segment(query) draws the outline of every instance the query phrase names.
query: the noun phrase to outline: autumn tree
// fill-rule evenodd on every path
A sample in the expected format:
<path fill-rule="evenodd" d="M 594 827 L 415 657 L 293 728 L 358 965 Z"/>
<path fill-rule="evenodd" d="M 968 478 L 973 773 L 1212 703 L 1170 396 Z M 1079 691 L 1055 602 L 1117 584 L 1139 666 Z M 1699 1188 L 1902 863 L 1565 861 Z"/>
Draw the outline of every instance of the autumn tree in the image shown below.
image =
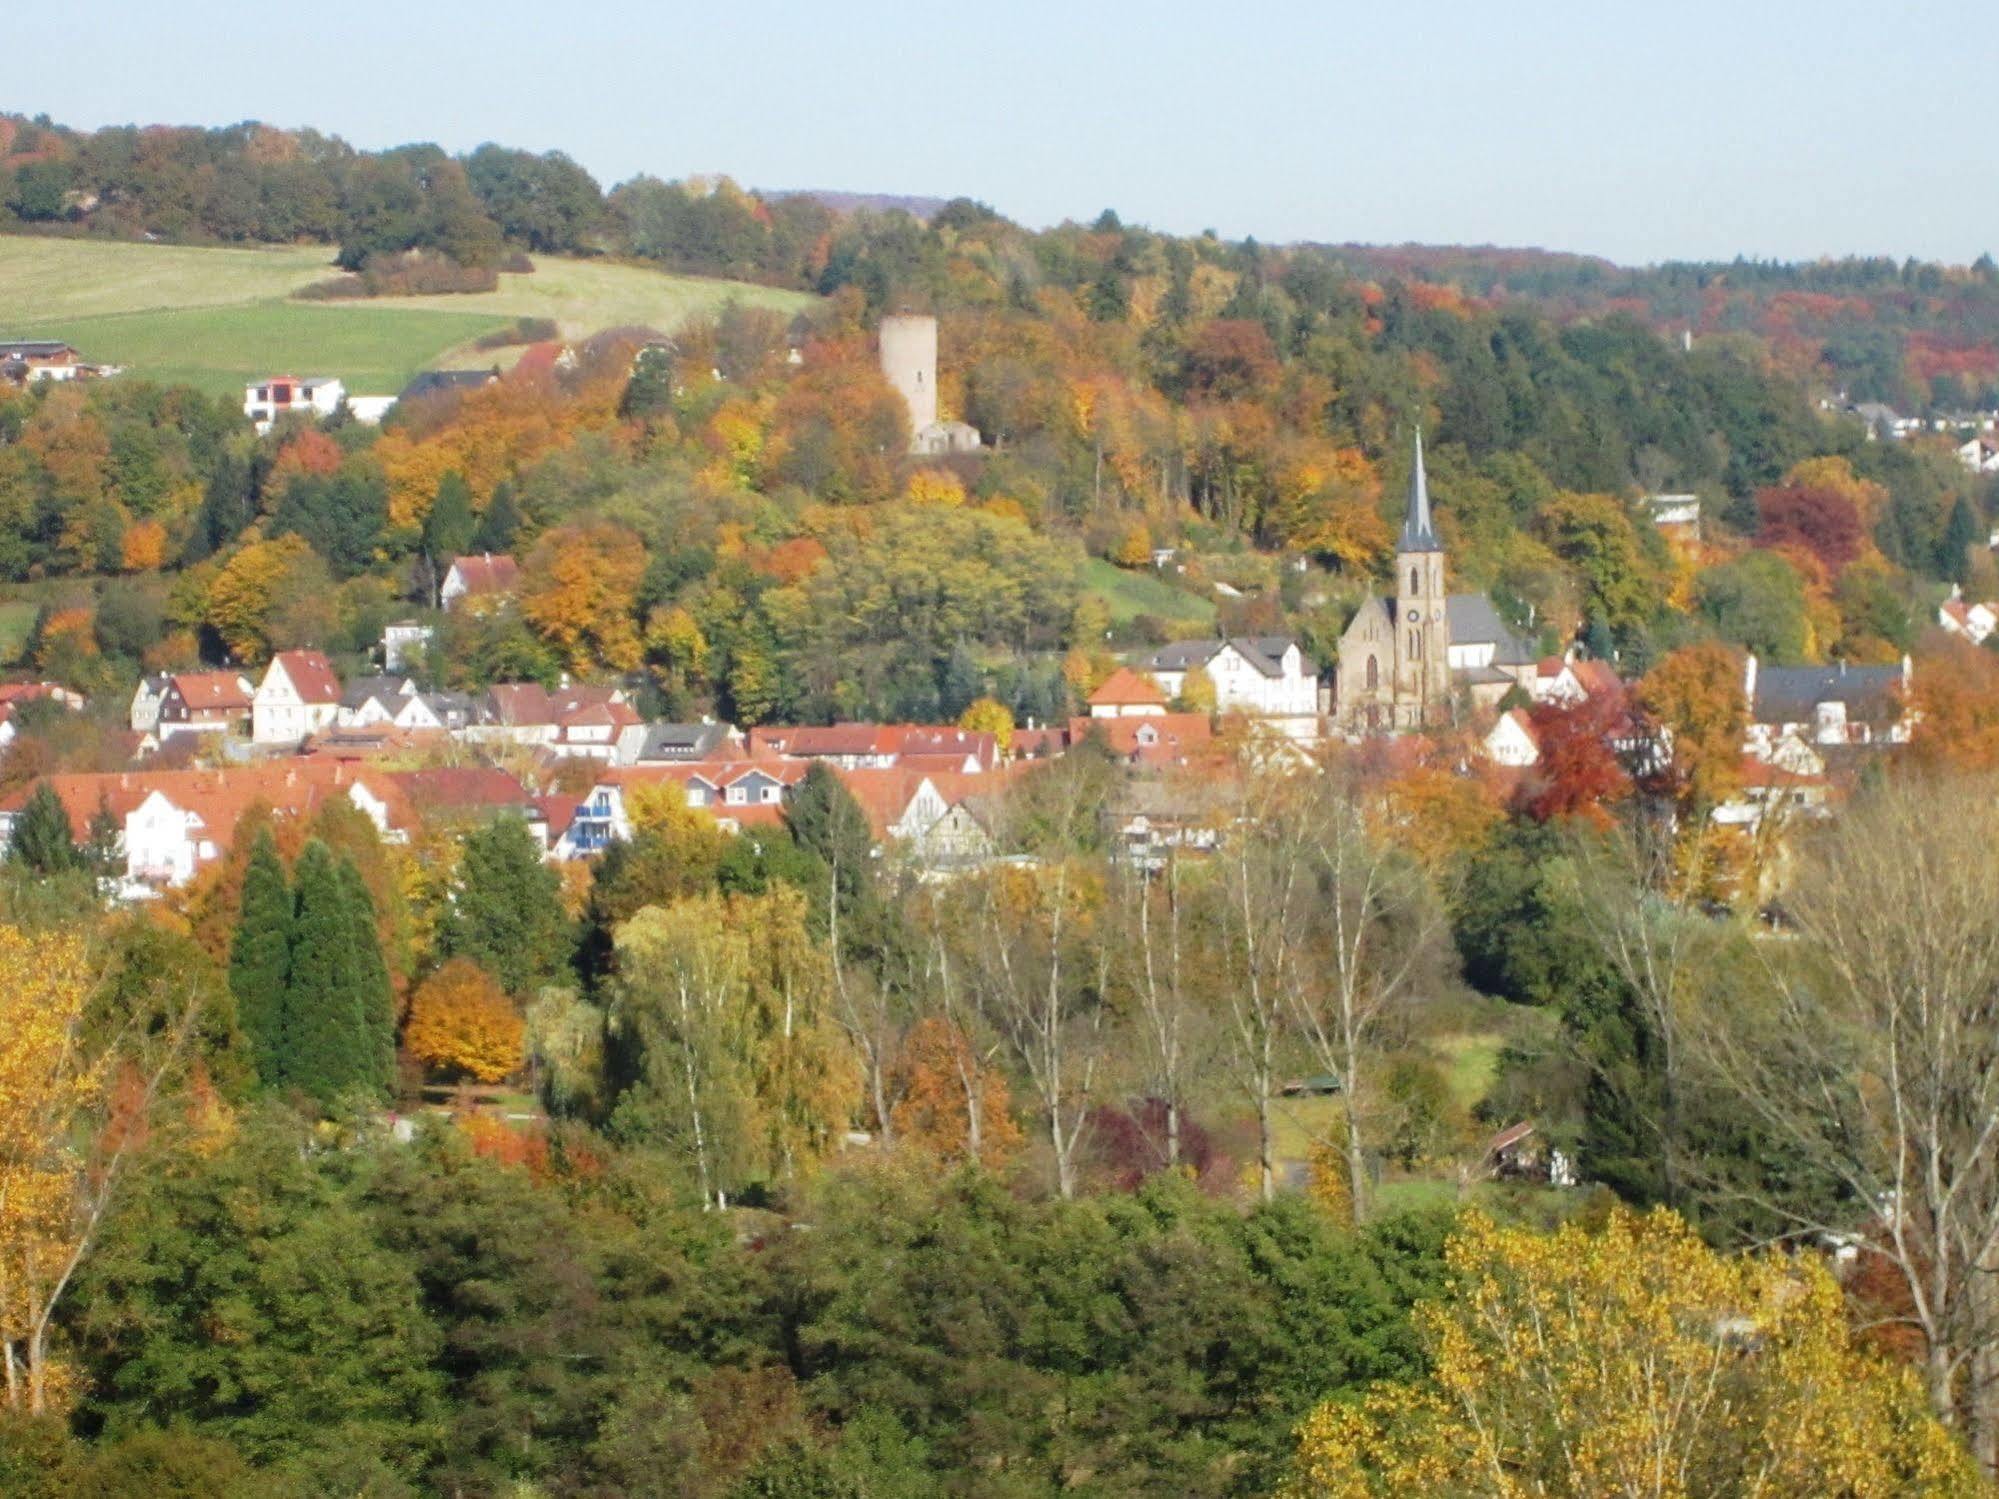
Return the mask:
<path fill-rule="evenodd" d="M 1718 1255 L 1673 1214 L 1661 1209 L 1645 1219 L 1618 1210 L 1599 1232 L 1572 1223 L 1549 1236 L 1471 1216 L 1448 1245 L 1449 1290 L 1415 1311 L 1432 1370 L 1423 1380 L 1377 1385 L 1358 1401 L 1328 1401 L 1304 1422 L 1287 1494 L 1297 1499 L 1352 1499 L 1426 1492 L 1504 1499 L 1530 1494 L 1576 1499 L 1612 1494 L 1678 1499 L 1768 1494 L 1975 1495 L 1984 1488 L 1965 1453 L 1923 1406 L 1917 1382 L 1857 1348 L 1836 1282 L 1811 1258 Z"/>
<path fill-rule="evenodd" d="M 59 1364 L 49 1344 L 55 1317 L 82 1263 L 94 1245 L 130 1153 L 142 1137 L 155 1096 L 181 1062 L 202 1017 L 197 995 L 176 990 L 156 1012 L 94 1040 L 87 1018 L 95 984 L 85 938 L 72 930 L 33 932 L 0 924 L 0 970 L 9 976 L 0 990 L 0 1357 L 7 1411 L 38 1417 L 61 1410 L 76 1391 L 73 1376 Z"/>
<path fill-rule="evenodd" d="M 455 958 L 445 963 L 418 986 L 413 995 L 403 1038 L 411 1054 L 428 1067 L 485 1083 L 500 1082 L 519 1068 L 523 1056 L 523 1019 L 490 974 L 469 959 Z"/>
<path fill-rule="evenodd" d="M 1988 777 L 1958 780 L 1892 779 L 1857 800 L 1812 848 L 1784 903 L 1796 950 L 1769 954 L 1761 982 L 1713 992 L 1693 1034 L 1726 1094 L 1800 1163 L 1841 1189 L 1801 1203 L 1766 1190 L 1758 1199 L 1801 1233 L 1856 1234 L 1888 1263 L 1906 1294 L 1905 1323 L 1921 1335 L 1923 1378 L 1937 1413 L 1961 1425 L 1984 1465 L 1999 1463 L 1999 1295 L 1994 1295 L 1993 1246 L 1999 1242 L 1999 1033 L 1992 1024 L 1992 995 L 1999 986 L 1999 927 L 1989 894 L 1999 842 L 1999 800 Z"/>
<path fill-rule="evenodd" d="M 889 1089 L 894 1097 L 893 1118 L 895 1139 L 944 1162 L 966 1161 L 994 1170 L 1004 1165 L 1019 1149 L 1025 1140 L 1011 1113 L 1009 1091 L 1004 1074 L 980 1057 L 970 1041 L 951 1021 L 941 1016 L 925 1016 L 913 1025 L 894 1061 Z"/>
<path fill-rule="evenodd" d="M 994 736 L 1002 756 L 1010 749 L 1015 725 L 1012 711 L 992 697 L 984 696 L 972 702 L 959 717 L 958 726 L 972 732 L 991 732 Z"/>
<path fill-rule="evenodd" d="M 637 597 L 647 562 L 643 542 L 633 533 L 611 522 L 589 522 L 555 529 L 543 534 L 523 564 L 520 597 L 521 614 L 574 672 L 585 673 L 602 668 L 627 672 L 637 667 L 643 655 L 636 615 Z"/>
<path fill-rule="evenodd" d="M 1866 535 L 1855 500 L 1837 488 L 1792 484 L 1769 487 L 1757 493 L 1756 502 L 1759 521 L 1758 542 L 1769 547 L 1796 545 L 1810 552 L 1834 575 L 1859 556 L 1866 544 Z"/>
<path fill-rule="evenodd" d="M 1689 808 L 1702 815 L 1725 800 L 1739 784 L 1747 712 L 1741 659 L 1734 651 L 1715 643 L 1680 648 L 1667 654 L 1636 687 L 1636 701 L 1670 733 L 1670 789 Z"/>

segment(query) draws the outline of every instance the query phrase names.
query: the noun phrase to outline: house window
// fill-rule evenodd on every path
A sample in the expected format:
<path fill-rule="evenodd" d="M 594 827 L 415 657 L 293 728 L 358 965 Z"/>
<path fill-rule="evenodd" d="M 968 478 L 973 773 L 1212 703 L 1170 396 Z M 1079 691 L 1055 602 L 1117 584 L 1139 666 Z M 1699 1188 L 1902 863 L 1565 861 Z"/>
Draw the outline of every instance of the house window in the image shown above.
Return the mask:
<path fill-rule="evenodd" d="M 726 802 L 733 805 L 741 805 L 747 800 L 746 789 L 739 785 L 728 787 L 726 794 Z"/>
<path fill-rule="evenodd" d="M 776 786 L 769 786 L 762 789 L 761 800 L 765 803 L 774 803 L 779 800 L 780 788 Z"/>

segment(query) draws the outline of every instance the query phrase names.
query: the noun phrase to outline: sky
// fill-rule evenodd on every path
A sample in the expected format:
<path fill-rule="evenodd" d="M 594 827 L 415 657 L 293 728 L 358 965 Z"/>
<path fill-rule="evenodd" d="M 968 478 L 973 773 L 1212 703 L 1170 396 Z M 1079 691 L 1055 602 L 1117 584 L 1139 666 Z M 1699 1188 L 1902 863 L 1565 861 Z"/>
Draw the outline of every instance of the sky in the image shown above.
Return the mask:
<path fill-rule="evenodd" d="M 636 174 L 726 173 L 745 185 L 974 197 L 1033 227 L 1093 217 L 1104 207 L 1161 230 L 1263 240 L 1532 246 L 1602 255 L 1626 264 L 1742 256 L 1796 260 L 1863 252 L 1964 262 L 1999 246 L 1990 0 L 1731 0 L 1347 4 L 1011 0 L 1011 4 L 624 0 L 623 4 L 349 0 L 331 6 L 94 0 L 9 15 L 0 107 L 83 127 L 130 123 L 311 125 L 369 149 L 425 139 L 461 152 L 486 141 L 571 154 L 608 186 Z"/>

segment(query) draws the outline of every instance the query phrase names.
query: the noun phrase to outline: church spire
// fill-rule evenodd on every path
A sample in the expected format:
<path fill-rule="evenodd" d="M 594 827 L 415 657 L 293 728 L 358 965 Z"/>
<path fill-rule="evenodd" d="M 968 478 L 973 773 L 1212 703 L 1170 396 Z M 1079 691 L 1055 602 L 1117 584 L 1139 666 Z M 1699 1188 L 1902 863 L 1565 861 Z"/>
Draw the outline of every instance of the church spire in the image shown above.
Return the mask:
<path fill-rule="evenodd" d="M 1407 513 L 1398 548 L 1401 552 L 1442 551 L 1441 544 L 1433 527 L 1428 491 L 1420 427 L 1416 432 Z"/>

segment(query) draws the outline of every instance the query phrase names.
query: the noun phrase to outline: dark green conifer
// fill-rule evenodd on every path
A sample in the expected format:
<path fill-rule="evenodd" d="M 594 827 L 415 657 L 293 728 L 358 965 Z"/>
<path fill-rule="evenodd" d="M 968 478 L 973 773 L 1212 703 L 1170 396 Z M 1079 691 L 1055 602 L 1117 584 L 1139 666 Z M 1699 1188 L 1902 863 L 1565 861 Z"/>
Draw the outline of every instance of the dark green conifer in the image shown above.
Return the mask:
<path fill-rule="evenodd" d="M 35 787 L 14 822 L 9 854 L 16 863 L 39 875 L 67 873 L 83 867 L 84 859 L 74 839 L 68 813 L 51 785 L 44 781 Z"/>
<path fill-rule="evenodd" d="M 355 947 L 356 922 L 346 886 L 331 850 L 317 838 L 308 843 L 295 865 L 295 911 L 282 1035 L 284 1081 L 327 1104 L 356 1089 L 374 1086 L 376 1063 L 367 1039 L 363 1013 L 362 960 Z"/>
<path fill-rule="evenodd" d="M 356 957 L 361 1017 L 369 1065 L 369 1078 L 385 1097 L 392 1091 L 395 1080 L 395 1015 L 392 980 L 380 945 L 376 907 L 352 858 L 342 858 L 339 871 L 353 927 L 353 946 Z"/>
<path fill-rule="evenodd" d="M 289 973 L 293 908 L 292 897 L 271 830 L 266 825 L 256 836 L 245 873 L 230 957 L 229 983 L 236 1002 L 238 1020 L 260 1079 L 269 1087 L 283 1083 L 284 1038 L 283 1029 Z"/>

